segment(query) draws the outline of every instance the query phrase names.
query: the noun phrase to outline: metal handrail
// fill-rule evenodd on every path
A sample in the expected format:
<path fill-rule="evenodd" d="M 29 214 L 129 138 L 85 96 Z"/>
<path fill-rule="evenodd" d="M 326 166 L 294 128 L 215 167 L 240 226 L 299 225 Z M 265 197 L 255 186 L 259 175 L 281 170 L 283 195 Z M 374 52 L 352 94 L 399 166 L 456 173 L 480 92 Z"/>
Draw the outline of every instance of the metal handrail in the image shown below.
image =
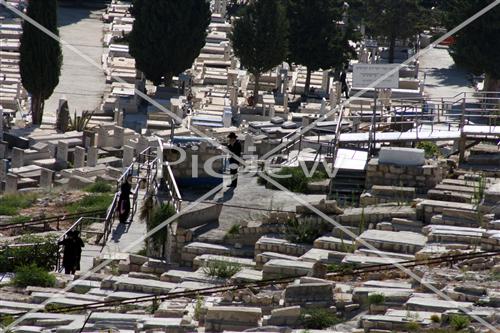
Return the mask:
<path fill-rule="evenodd" d="M 106 210 L 96 210 L 98 211 L 93 211 L 78 213 L 61 215 L 42 218 L 37 219 L 24 222 L 15 223 L 7 224 L 0 224 L 0 230 L 8 230 L 18 228 L 22 228 L 35 226 L 40 225 L 45 225 L 53 223 L 57 223 L 56 228 L 58 231 L 60 222 L 72 219 L 73 218 L 77 218 L 84 217 L 81 215 L 98 215 L 106 212 Z"/>
<path fill-rule="evenodd" d="M 99 218 L 85 217 L 81 217 L 57 239 L 57 243 L 58 247 L 57 253 L 56 270 L 57 272 L 61 272 L 63 267 L 62 266 L 62 258 L 63 246 L 58 244 L 66 238 L 68 234 L 74 230 L 78 230 L 81 234 L 83 230 L 83 223 L 88 221 L 91 220 L 98 221 L 102 221 L 105 219 Z"/>

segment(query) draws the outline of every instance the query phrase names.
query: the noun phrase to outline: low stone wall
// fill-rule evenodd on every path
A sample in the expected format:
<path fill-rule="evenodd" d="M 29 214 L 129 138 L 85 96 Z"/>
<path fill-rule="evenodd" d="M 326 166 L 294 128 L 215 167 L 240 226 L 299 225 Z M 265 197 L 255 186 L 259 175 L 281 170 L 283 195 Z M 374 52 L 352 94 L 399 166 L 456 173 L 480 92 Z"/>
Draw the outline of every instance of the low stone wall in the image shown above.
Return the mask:
<path fill-rule="evenodd" d="M 274 252 L 287 255 L 296 256 L 300 256 L 307 252 L 312 246 L 304 244 L 298 244 L 287 241 L 289 240 L 279 238 L 275 238 L 263 236 L 259 239 L 255 245 L 255 255 L 265 252 Z"/>
<path fill-rule="evenodd" d="M 419 166 L 408 166 L 389 164 L 381 164 L 378 159 L 371 159 L 367 165 L 367 170 L 365 186 L 368 189 L 375 185 L 410 187 L 415 187 L 416 193 L 423 194 L 436 186 L 443 178 L 443 168 L 436 162 L 430 164 Z"/>
<path fill-rule="evenodd" d="M 417 214 L 416 219 L 424 222 L 424 224 L 429 224 L 433 216 L 436 215 L 443 214 L 443 210 L 449 209 L 460 210 L 466 212 L 475 212 L 477 207 L 471 204 L 442 201 L 432 200 L 424 200 L 417 204 L 416 209 Z"/>
<path fill-rule="evenodd" d="M 279 259 L 272 259 L 263 265 L 263 280 L 271 279 L 288 277 L 305 276 L 312 276 L 313 274 L 314 263 L 309 262 Z"/>
<path fill-rule="evenodd" d="M 416 196 L 415 188 L 413 187 L 387 186 L 379 185 L 373 185 L 370 190 L 364 192 L 360 197 L 360 206 L 366 206 L 392 202 L 403 203 L 411 202 Z"/>
<path fill-rule="evenodd" d="M 184 265 L 189 267 L 193 265 L 193 262 L 196 257 L 205 254 L 209 254 L 227 256 L 231 254 L 229 248 L 224 246 L 212 244 L 205 243 L 193 242 L 183 247 L 181 254 L 181 263 Z"/>
<path fill-rule="evenodd" d="M 380 222 L 389 222 L 394 218 L 404 218 L 414 220 L 416 219 L 416 213 L 415 209 L 409 206 L 387 205 L 381 205 L 377 206 L 369 206 L 362 208 L 353 208 L 345 209 L 344 214 L 337 216 L 336 221 L 343 225 L 349 226 L 358 227 L 362 224 L 364 229 L 368 228 L 369 224 L 376 224 Z"/>
<path fill-rule="evenodd" d="M 306 284 L 292 285 L 286 288 L 284 295 L 284 300 L 285 306 L 302 305 L 314 305 L 318 306 L 320 305 L 327 308 L 333 305 L 334 303 L 333 283 L 310 283 Z"/>
<path fill-rule="evenodd" d="M 243 331 L 247 329 L 258 327 L 262 316 L 262 312 L 260 308 L 254 307 L 240 307 L 220 306 L 208 307 L 205 319 L 205 331 L 208 332 L 237 331 Z"/>
<path fill-rule="evenodd" d="M 219 173 L 222 171 L 224 154 L 221 150 L 210 145 L 206 142 L 202 142 L 200 143 L 189 143 L 180 145 L 177 149 L 166 147 L 164 150 L 164 161 L 176 162 L 183 157 L 179 151 L 179 148 L 185 151 L 185 160 L 178 164 L 172 166 L 172 170 L 175 178 L 208 177 L 214 177 L 207 172 L 207 170 L 211 170 L 212 172 Z M 214 163 L 209 163 L 210 161 Z"/>

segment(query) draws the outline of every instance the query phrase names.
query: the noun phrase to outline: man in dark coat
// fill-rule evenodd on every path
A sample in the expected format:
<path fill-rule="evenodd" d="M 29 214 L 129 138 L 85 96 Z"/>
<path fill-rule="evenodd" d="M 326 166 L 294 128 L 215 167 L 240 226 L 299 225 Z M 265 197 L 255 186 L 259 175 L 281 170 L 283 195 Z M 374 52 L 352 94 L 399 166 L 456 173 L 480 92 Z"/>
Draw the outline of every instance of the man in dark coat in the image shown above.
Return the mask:
<path fill-rule="evenodd" d="M 74 231 L 70 231 L 65 239 L 59 242 L 59 245 L 64 245 L 63 258 L 63 266 L 65 270 L 65 274 L 75 274 L 76 270 L 80 270 L 80 262 L 82 249 L 84 246 L 83 240 L 79 237 L 78 232 Z"/>
<path fill-rule="evenodd" d="M 76 263 L 75 268 L 78 272 L 80 269 L 80 265 L 82 249 L 85 246 L 83 240 L 80 238 L 79 233 L 80 235 L 79 231 L 75 230 L 73 232 L 73 236 L 75 244 L 75 254 L 76 252 L 75 261 Z"/>
<path fill-rule="evenodd" d="M 341 73 L 340 78 L 342 92 L 345 93 L 346 99 L 349 99 L 349 87 L 347 81 L 347 76 L 348 66 L 346 65 Z"/>
<path fill-rule="evenodd" d="M 129 176 L 121 186 L 120 191 L 120 195 L 117 208 L 119 217 L 119 222 L 124 224 L 128 222 L 127 221 L 130 213 L 131 204 L 130 206 L 130 195 L 132 190 L 131 183 L 131 177 Z"/>
<path fill-rule="evenodd" d="M 241 144 L 237 138 L 236 134 L 232 131 L 228 136 L 229 142 L 227 146 L 228 149 L 232 154 L 229 159 L 230 167 L 230 172 L 232 180 L 230 187 L 237 187 L 237 180 L 238 168 L 240 164 L 240 161 L 233 157 L 236 156 L 241 157 L 242 152 L 242 148 Z"/>

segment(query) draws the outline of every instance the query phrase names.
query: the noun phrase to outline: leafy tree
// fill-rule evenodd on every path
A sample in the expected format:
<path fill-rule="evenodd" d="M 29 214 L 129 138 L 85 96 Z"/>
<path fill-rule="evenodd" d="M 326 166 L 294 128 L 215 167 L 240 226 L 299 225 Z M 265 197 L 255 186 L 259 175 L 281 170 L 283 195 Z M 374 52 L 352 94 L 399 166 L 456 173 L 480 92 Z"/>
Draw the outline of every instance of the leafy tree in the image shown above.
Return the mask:
<path fill-rule="evenodd" d="M 44 104 L 45 100 L 49 98 L 58 84 L 61 68 L 63 58 L 60 43 L 27 21 L 23 21 L 23 32 L 20 42 L 20 72 L 23 86 L 31 95 L 31 107 L 33 124 L 38 125 L 42 123 Z M 27 15 L 54 34 L 58 36 L 57 19 L 57 0 L 47 0 L 45 1 L 29 1 L 27 9 Z"/>
<path fill-rule="evenodd" d="M 288 46 L 287 33 L 288 35 L 288 22 L 285 9 L 281 1 L 275 0 L 255 0 L 246 7 L 243 16 L 234 23 L 233 31 L 231 38 L 235 54 L 240 60 L 242 64 L 255 78 L 254 96 L 257 96 L 259 89 L 259 84 L 261 73 L 268 71 L 282 63 L 286 57 Z"/>
<path fill-rule="evenodd" d="M 500 59 L 500 6 L 496 6 L 488 12 L 455 34 L 455 42 L 450 48 L 450 53 L 458 67 L 464 68 L 477 75 L 485 74 L 485 78 L 484 91 L 500 91 L 500 67 L 497 60 Z M 443 9 L 445 13 L 445 24 L 448 29 L 453 28 L 493 2 L 493 0 L 445 0 Z"/>
<path fill-rule="evenodd" d="M 230 0 L 227 5 L 226 8 L 226 18 L 230 18 L 234 16 L 240 16 L 242 13 L 244 8 L 248 5 L 249 1 L 250 0 Z"/>
<path fill-rule="evenodd" d="M 374 36 L 387 38 L 389 45 L 389 63 L 394 63 L 396 41 L 406 39 L 416 35 L 419 32 L 423 30 L 426 20 L 423 8 L 420 4 L 420 0 L 365 0 L 364 5 L 364 9 L 366 25 L 369 30 Z"/>
<path fill-rule="evenodd" d="M 204 45 L 211 16 L 209 3 L 205 0 L 134 0 L 131 13 L 135 19 L 132 31 L 128 37 L 130 42 L 130 54 L 136 59 L 136 67 L 144 73 L 147 79 L 158 85 L 163 81 L 167 86 L 171 85 L 172 77 L 191 67 Z"/>
<path fill-rule="evenodd" d="M 290 25 L 289 44 L 289 58 L 291 62 L 307 66 L 307 74 L 305 86 L 305 91 L 308 92 L 310 86 L 311 72 L 321 69 L 329 69 L 335 67 L 339 68 L 351 58 L 356 57 L 355 49 L 349 45 L 349 40 L 355 39 L 353 31 L 349 26 L 343 28 L 337 22 L 342 21 L 344 10 L 344 0 L 288 0 L 287 12 Z"/>

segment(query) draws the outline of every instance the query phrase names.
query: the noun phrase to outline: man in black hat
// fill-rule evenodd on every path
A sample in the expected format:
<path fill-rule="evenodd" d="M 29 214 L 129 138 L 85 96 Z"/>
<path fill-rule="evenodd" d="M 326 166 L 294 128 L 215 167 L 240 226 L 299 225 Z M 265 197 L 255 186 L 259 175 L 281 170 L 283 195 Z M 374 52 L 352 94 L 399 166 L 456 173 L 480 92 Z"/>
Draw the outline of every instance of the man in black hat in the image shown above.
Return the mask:
<path fill-rule="evenodd" d="M 237 178 L 238 168 L 241 162 L 234 157 L 235 156 L 241 157 L 242 149 L 241 143 L 237 139 L 235 132 L 231 132 L 228 136 L 229 142 L 227 146 L 228 149 L 232 154 L 229 159 L 230 167 L 230 172 L 232 180 L 230 187 L 237 187 Z"/>

